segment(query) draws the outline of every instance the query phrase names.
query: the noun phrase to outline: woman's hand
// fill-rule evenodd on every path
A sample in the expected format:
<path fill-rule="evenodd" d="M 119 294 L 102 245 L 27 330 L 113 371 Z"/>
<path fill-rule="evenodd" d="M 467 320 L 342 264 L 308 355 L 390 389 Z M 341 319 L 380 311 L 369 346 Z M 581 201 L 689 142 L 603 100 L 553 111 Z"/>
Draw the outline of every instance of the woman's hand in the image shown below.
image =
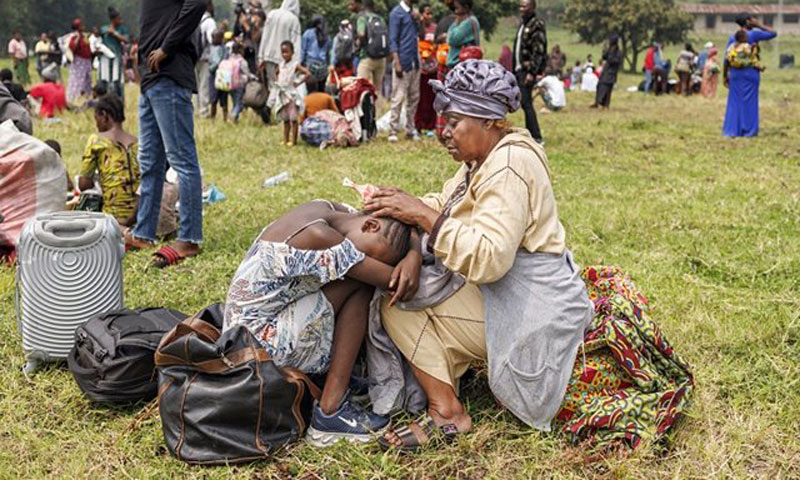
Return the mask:
<path fill-rule="evenodd" d="M 365 202 L 364 207 L 367 211 L 371 211 L 373 216 L 382 217 L 390 217 L 412 226 L 418 226 L 427 232 L 430 232 L 439 215 L 439 213 L 429 207 L 416 197 L 415 197 L 395 188 L 380 188 Z"/>
<path fill-rule="evenodd" d="M 394 292 L 389 305 L 393 306 L 399 301 L 408 301 L 414 298 L 419 286 L 419 281 L 421 268 L 422 258 L 419 252 L 411 250 L 405 258 L 399 262 L 393 271 L 389 285 L 390 290 Z"/>

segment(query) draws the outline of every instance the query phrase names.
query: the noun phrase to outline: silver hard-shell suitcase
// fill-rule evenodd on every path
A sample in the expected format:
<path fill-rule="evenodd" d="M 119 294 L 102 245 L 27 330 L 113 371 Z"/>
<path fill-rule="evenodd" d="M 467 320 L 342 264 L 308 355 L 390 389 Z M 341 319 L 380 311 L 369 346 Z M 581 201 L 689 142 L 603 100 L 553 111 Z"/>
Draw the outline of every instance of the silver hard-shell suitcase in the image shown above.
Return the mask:
<path fill-rule="evenodd" d="M 91 317 L 123 306 L 123 288 L 122 259 L 124 252 L 124 244 L 119 225 L 114 218 L 106 214 L 89 212 L 60 212 L 39 215 L 28 221 L 22 231 L 17 247 L 17 317 L 27 360 L 25 372 L 33 372 L 41 362 L 64 361 L 73 345 L 75 329 Z"/>

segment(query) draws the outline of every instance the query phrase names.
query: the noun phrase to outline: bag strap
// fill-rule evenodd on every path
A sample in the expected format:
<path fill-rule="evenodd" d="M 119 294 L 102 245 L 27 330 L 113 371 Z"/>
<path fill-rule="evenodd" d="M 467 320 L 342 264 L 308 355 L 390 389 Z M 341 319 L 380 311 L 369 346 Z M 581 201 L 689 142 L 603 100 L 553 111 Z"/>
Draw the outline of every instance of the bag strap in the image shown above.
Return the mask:
<path fill-rule="evenodd" d="M 273 359 L 265 349 L 248 347 L 233 352 L 220 358 L 192 363 L 187 362 L 185 359 L 162 353 L 160 350 L 155 353 L 155 363 L 157 367 L 163 367 L 180 365 L 183 366 L 190 366 L 197 371 L 210 374 L 219 374 L 253 361 L 261 363 Z"/>
<path fill-rule="evenodd" d="M 318 401 L 321 399 L 321 390 L 308 376 L 296 368 L 290 367 L 279 368 L 287 379 L 303 382 L 314 399 Z"/>

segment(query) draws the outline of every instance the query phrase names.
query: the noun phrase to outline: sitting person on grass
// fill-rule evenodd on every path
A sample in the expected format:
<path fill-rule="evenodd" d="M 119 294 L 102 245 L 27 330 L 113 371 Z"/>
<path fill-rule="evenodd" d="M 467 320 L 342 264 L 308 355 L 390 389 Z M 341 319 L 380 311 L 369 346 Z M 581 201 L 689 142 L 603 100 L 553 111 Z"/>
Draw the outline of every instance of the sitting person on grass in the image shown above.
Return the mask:
<path fill-rule="evenodd" d="M 63 85 L 56 82 L 55 68 L 49 67 L 42 71 L 41 75 L 44 82 L 33 87 L 29 92 L 29 96 L 41 103 L 39 114 L 41 118 L 53 118 L 56 114 L 68 108 L 67 103 L 66 94 Z"/>
<path fill-rule="evenodd" d="M 566 106 L 566 96 L 563 82 L 554 75 L 549 75 L 542 78 L 536 85 L 536 92 L 535 96 L 541 96 L 544 101 L 545 105 L 540 111 L 543 113 L 549 113 L 558 111 Z"/>
<path fill-rule="evenodd" d="M 314 409 L 307 440 L 317 447 L 327 446 L 341 439 L 366 443 L 389 423 L 389 419 L 364 410 L 351 402 L 346 392 L 354 365 L 366 333 L 370 301 L 376 288 L 393 292 L 392 302 L 413 296 L 417 288 L 408 286 L 399 273 L 408 262 L 419 262 L 419 238 L 407 225 L 392 219 L 379 219 L 342 205 L 323 201 L 314 201 L 299 206 L 267 226 L 255 241 L 235 274 L 228 292 L 224 316 L 224 330 L 243 324 L 254 334 L 278 366 L 296 368 L 307 374 L 327 374 L 321 399 Z"/>
<path fill-rule="evenodd" d="M 122 227 L 131 227 L 135 224 L 138 205 L 137 191 L 140 180 L 137 137 L 126 132 L 122 125 L 125 119 L 123 103 L 121 99 L 113 93 L 99 98 L 95 106 L 94 116 L 98 133 L 89 137 L 83 155 L 78 188 L 82 191 L 90 189 L 94 186 L 95 173 L 99 174 L 99 181 L 103 196 L 102 211 L 116 218 Z"/>

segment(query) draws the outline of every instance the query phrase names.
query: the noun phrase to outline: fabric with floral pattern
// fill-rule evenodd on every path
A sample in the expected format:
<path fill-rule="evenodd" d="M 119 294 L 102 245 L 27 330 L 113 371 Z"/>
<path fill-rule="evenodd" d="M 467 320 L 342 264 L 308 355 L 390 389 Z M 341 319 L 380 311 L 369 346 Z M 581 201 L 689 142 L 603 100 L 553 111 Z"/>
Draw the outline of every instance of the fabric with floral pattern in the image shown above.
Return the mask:
<path fill-rule="evenodd" d="M 326 250 L 301 250 L 282 243 L 256 240 L 235 274 L 228 293 L 224 317 L 224 331 L 240 324 L 246 326 L 256 337 L 273 358 L 276 365 L 293 367 L 309 374 L 325 373 L 329 368 L 333 337 L 335 312 L 322 291 L 323 286 L 344 276 L 354 266 L 364 260 L 365 255 L 356 248 L 350 240 L 346 239 L 341 243 Z"/>

